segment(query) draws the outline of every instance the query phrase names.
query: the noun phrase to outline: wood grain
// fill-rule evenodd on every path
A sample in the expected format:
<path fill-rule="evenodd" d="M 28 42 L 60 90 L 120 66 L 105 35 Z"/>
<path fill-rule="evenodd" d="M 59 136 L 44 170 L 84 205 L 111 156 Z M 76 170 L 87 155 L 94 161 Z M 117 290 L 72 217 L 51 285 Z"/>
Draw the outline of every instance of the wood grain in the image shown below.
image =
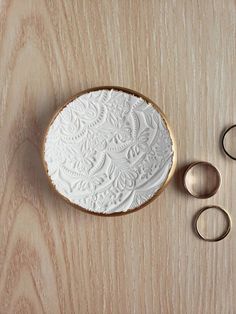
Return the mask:
<path fill-rule="evenodd" d="M 236 2 L 232 0 L 118 0 L 41 0 L 0 0 L 0 7 L 0 179 L 0 313 L 72 313 L 111 314 L 122 313 L 221 314 L 236 313 L 236 264 L 235 227 L 225 240 L 218 243 L 207 243 L 198 239 L 192 231 L 192 219 L 197 210 L 206 205 L 217 204 L 226 208 L 235 222 L 236 218 L 235 202 L 236 163 L 225 157 L 220 148 L 219 141 L 223 130 L 236 121 Z M 178 146 L 178 168 L 174 179 L 169 187 L 152 204 L 137 212 L 124 216 L 104 218 L 91 215 L 75 210 L 50 190 L 40 159 L 40 147 L 43 133 L 54 111 L 60 107 L 67 98 L 84 89 L 100 85 L 115 85 L 127 87 L 138 91 L 154 100 L 166 114 L 175 132 Z M 182 189 L 181 178 L 185 166 L 193 160 L 208 160 L 218 167 L 222 175 L 222 186 L 218 194 L 208 200 L 191 199 Z M 209 228 L 217 229 L 221 222 L 213 217 Z"/>

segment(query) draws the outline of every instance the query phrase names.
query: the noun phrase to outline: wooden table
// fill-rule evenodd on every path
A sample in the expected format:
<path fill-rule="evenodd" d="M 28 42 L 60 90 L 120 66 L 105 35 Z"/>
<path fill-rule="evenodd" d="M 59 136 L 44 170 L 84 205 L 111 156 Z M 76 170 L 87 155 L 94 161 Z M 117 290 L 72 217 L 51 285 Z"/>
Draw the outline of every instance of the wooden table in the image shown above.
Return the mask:
<path fill-rule="evenodd" d="M 235 241 L 236 231 L 234 227 L 227 238 L 217 243 L 207 243 L 197 238 L 192 229 L 192 220 L 197 210 L 206 205 L 217 204 L 225 207 L 236 221 L 236 163 L 225 157 L 220 148 L 219 142 L 222 131 L 236 120 L 236 2 L 232 0 L 132 0 L 70 0 L 0 0 L 0 93 L 1 97 L 0 120 L 0 314 L 20 313 L 137 314 L 147 313 L 180 314 L 221 314 L 236 313 L 236 248 Z M 178 149 L 178 165 L 176 174 L 170 186 L 149 206 L 132 214 L 118 217 L 99 217 L 76 210 L 51 191 L 40 160 L 40 154 L 42 135 L 54 111 L 60 107 L 67 98 L 80 91 L 98 85 L 120 85 L 136 90 L 156 101 L 166 114 L 175 132 Z M 222 186 L 217 195 L 208 200 L 191 199 L 182 189 L 182 169 L 190 162 L 196 160 L 208 160 L 218 167 L 222 175 Z M 220 227 L 220 217 L 214 214 L 205 227 L 213 231 Z"/>

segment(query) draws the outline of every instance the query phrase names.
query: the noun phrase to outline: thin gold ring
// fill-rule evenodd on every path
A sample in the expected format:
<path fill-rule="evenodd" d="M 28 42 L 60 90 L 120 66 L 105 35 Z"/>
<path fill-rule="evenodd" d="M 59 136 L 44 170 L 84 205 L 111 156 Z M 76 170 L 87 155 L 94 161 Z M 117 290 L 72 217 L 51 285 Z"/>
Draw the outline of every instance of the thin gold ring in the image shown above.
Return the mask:
<path fill-rule="evenodd" d="M 183 177 L 183 183 L 186 190 L 189 194 L 196 198 L 203 199 L 209 198 L 214 195 L 215 195 L 218 190 L 219 190 L 221 183 L 221 176 L 219 170 L 212 164 L 208 162 L 204 161 L 200 161 L 198 162 L 194 162 L 189 165 L 186 170 Z M 191 169 L 197 166 L 198 165 L 206 165 L 212 168 L 214 171 L 217 177 L 217 181 L 215 187 L 208 193 L 201 194 L 199 193 L 194 193 L 194 191 L 190 189 L 190 188 L 187 182 L 188 182 L 187 178 Z"/>
<path fill-rule="evenodd" d="M 194 224 L 195 230 L 198 236 L 205 241 L 212 242 L 217 242 L 225 238 L 229 233 L 231 229 L 232 223 L 230 216 L 226 210 L 221 207 L 216 205 L 212 205 L 204 208 L 198 211 L 195 217 Z M 213 238 L 207 238 L 203 235 L 201 233 L 199 230 L 198 226 L 198 222 L 199 218 L 203 212 L 207 211 L 206 210 L 212 209 L 215 208 L 222 212 L 225 217 L 227 222 L 227 226 L 225 230 L 219 237 Z"/>
<path fill-rule="evenodd" d="M 233 125 L 226 129 L 223 135 L 222 140 L 222 147 L 225 154 L 229 157 L 234 160 L 236 160 L 236 156 L 231 155 L 226 149 L 225 146 L 225 139 L 227 134 L 234 128 L 236 128 L 236 124 Z"/>

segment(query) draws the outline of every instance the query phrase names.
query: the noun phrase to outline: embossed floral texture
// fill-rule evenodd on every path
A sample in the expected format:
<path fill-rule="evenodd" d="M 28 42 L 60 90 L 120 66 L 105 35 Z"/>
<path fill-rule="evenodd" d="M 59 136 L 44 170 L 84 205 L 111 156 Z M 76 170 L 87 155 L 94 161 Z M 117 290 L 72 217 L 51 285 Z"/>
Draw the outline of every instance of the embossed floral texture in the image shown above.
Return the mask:
<path fill-rule="evenodd" d="M 67 105 L 58 115 L 50 126 L 45 143 L 45 158 L 50 178 L 56 189 L 71 202 L 91 211 L 108 214 L 116 212 L 123 212 L 141 205 L 154 195 L 164 184 L 173 165 L 173 146 L 171 137 L 162 116 L 154 107 L 142 99 L 124 92 L 115 90 L 99 90 L 82 95 Z"/>

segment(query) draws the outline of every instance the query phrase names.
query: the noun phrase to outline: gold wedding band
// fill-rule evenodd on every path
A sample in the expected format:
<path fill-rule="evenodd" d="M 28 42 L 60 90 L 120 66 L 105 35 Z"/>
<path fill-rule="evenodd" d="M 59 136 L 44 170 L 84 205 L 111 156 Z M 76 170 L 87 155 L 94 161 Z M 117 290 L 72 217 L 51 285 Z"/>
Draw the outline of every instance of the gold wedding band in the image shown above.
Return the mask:
<path fill-rule="evenodd" d="M 221 240 L 225 238 L 229 233 L 231 229 L 232 223 L 230 216 L 227 211 L 220 207 L 221 206 L 212 205 L 214 206 L 209 206 L 202 209 L 198 211 L 197 215 L 195 216 L 194 225 L 195 230 L 198 236 L 205 241 L 212 242 L 216 242 Z M 213 209 L 215 208 L 222 212 L 225 217 L 227 222 L 227 226 L 225 230 L 219 237 L 213 238 L 207 238 L 203 235 L 201 233 L 199 230 L 198 225 L 198 221 L 201 214 L 207 210 Z"/>
<path fill-rule="evenodd" d="M 196 198 L 205 199 L 215 195 L 219 188 L 221 183 L 221 177 L 220 173 L 217 168 L 210 163 L 205 161 L 201 161 L 199 162 L 195 162 L 190 164 L 186 170 L 184 174 L 183 180 L 184 186 L 187 192 L 191 195 Z M 216 180 L 215 184 L 209 191 L 205 192 L 198 192 L 191 188 L 191 180 L 193 176 L 191 173 L 194 168 L 200 166 L 208 167 L 212 172 L 216 178 Z M 194 178 L 196 182 L 196 180 L 198 178 Z"/>
<path fill-rule="evenodd" d="M 222 142 L 221 142 L 224 153 L 229 157 L 234 160 L 236 160 L 236 156 L 234 156 L 231 154 L 229 152 L 226 148 L 225 145 L 225 140 L 227 135 L 232 129 L 236 128 L 236 124 L 234 125 L 233 125 L 226 129 L 224 133 L 222 138 Z"/>

